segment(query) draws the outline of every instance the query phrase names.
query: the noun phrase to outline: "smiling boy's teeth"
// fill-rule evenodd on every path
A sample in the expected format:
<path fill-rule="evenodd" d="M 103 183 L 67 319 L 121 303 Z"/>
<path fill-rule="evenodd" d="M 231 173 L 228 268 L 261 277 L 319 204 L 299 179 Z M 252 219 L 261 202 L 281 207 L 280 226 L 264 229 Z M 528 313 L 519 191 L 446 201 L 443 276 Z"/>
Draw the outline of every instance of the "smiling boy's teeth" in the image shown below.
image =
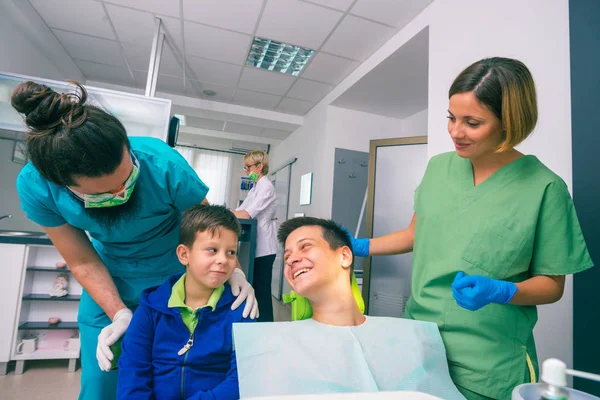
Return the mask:
<path fill-rule="evenodd" d="M 296 278 L 303 273 L 307 272 L 311 269 L 307 268 L 303 268 L 305 269 L 301 269 L 295 272 L 293 277 L 294 279 Z"/>

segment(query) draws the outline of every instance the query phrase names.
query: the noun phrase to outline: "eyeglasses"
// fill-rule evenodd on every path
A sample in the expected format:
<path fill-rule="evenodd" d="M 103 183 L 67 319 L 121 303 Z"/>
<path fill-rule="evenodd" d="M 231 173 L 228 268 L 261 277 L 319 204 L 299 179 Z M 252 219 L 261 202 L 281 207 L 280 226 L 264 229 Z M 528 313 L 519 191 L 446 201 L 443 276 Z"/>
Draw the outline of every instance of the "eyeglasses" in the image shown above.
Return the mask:
<path fill-rule="evenodd" d="M 244 165 L 243 170 L 245 171 L 249 171 L 251 167 L 256 166 L 260 164 L 260 162 L 257 163 L 249 165 Z"/>

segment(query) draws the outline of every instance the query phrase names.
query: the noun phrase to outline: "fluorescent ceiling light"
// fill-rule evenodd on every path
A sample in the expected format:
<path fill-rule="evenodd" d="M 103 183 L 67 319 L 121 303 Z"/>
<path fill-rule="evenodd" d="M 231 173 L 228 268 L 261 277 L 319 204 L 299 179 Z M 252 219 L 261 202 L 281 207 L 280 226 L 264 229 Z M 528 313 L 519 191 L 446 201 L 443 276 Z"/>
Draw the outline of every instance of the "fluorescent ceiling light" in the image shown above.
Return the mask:
<path fill-rule="evenodd" d="M 253 67 L 282 73 L 297 76 L 302 70 L 315 51 L 314 50 L 255 36 L 247 58 L 246 65 Z"/>

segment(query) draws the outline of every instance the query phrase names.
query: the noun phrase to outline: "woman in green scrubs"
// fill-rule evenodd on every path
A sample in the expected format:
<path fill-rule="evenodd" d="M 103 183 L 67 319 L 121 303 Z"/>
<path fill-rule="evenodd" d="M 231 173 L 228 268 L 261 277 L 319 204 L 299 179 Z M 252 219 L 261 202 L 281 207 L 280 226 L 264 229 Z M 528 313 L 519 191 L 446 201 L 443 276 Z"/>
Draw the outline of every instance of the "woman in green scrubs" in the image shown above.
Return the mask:
<path fill-rule="evenodd" d="M 536 91 L 532 77 L 526 66 L 517 60 L 502 58 L 489 58 L 477 62 L 467 68 L 456 79 L 449 90 L 448 131 L 457 151 L 435 156 L 430 160 L 423 179 L 415 194 L 415 214 L 408 228 L 382 237 L 370 239 L 353 239 L 353 248 L 357 256 L 399 254 L 413 251 L 412 297 L 406 307 L 406 318 L 437 322 L 445 344 L 452 379 L 467 399 L 510 399 L 513 388 L 522 383 L 537 381 L 538 366 L 533 331 L 537 318 L 537 305 L 557 302 L 563 294 L 565 275 L 589 269 L 592 265 L 569 192 L 564 181 L 532 155 L 524 155 L 514 148 L 533 131 L 537 121 Z"/>

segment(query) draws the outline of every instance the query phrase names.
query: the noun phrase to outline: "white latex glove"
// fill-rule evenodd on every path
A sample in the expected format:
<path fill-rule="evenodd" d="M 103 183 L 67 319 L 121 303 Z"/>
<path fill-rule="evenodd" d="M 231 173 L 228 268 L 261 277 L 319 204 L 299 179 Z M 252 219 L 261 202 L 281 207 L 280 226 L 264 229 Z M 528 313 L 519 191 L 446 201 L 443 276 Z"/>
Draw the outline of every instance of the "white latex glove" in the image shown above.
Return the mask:
<path fill-rule="evenodd" d="M 116 313 L 111 324 L 102 329 L 102 330 L 98 337 L 98 342 L 96 354 L 100 369 L 106 372 L 111 371 L 111 362 L 114 356 L 110 348 L 110 346 L 117 342 L 125 333 L 129 325 L 133 315 L 131 310 L 127 308 L 123 308 Z"/>
<path fill-rule="evenodd" d="M 232 294 L 237 297 L 231 308 L 233 310 L 237 309 L 243 302 L 245 299 L 246 303 L 242 316 L 246 319 L 249 315 L 251 319 L 255 319 L 259 316 L 258 304 L 255 296 L 255 292 L 251 285 L 248 282 L 243 271 L 239 268 L 236 268 L 229 279 L 229 283 L 231 287 Z"/>

